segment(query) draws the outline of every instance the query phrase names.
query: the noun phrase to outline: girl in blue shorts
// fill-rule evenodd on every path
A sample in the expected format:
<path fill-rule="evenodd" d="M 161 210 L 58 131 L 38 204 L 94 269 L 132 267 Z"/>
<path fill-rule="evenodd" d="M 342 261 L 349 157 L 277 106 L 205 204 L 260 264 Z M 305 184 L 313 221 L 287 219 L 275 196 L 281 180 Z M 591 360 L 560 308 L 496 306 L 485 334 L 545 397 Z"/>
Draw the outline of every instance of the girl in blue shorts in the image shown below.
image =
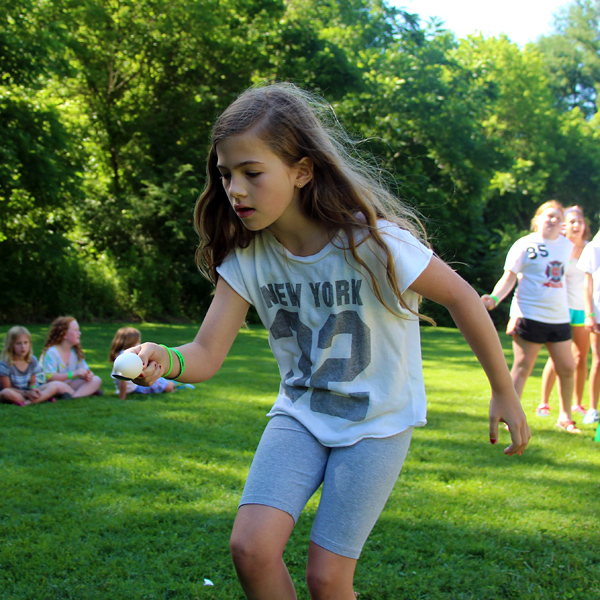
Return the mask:
<path fill-rule="evenodd" d="M 269 342 L 280 369 L 281 383 L 248 476 L 231 537 L 231 551 L 238 576 L 247 598 L 291 600 L 298 596 L 281 555 L 301 510 L 320 485 L 323 491 L 311 534 L 306 575 L 311 599 L 355 600 L 352 583 L 357 559 L 398 477 L 415 427 L 426 424 L 426 406 L 420 353 L 418 299 L 422 295 L 446 306 L 482 364 L 492 388 L 489 434 L 495 444 L 500 420 L 509 423 L 512 442 L 505 453 L 521 454 L 531 436 L 494 327 L 474 290 L 431 251 L 413 214 L 379 185 L 377 175 L 351 157 L 330 106 L 288 83 L 246 90 L 216 121 L 208 161 L 208 183 L 196 206 L 195 223 L 200 239 L 196 261 L 217 288 L 210 307 L 194 342 L 173 349 L 149 343 L 131 349 L 141 357 L 145 368 L 138 382 L 149 386 L 162 375 L 190 382 L 205 381 L 217 373 L 245 319 L 249 306 L 254 305 L 269 334 Z"/>
<path fill-rule="evenodd" d="M 588 357 L 590 346 L 590 333 L 585 327 L 585 273 L 577 267 L 577 263 L 590 237 L 589 228 L 586 223 L 582 209 L 578 206 L 572 206 L 565 209 L 564 216 L 564 236 L 573 243 L 572 253 L 566 272 L 566 278 L 568 302 L 572 332 L 572 351 L 575 362 L 575 381 L 572 411 L 585 415 L 587 411 L 583 404 L 584 387 L 587 379 L 588 363 Z M 550 409 L 549 400 L 556 378 L 556 373 L 552 359 L 549 357 L 544 369 L 542 377 L 542 398 L 536 412 L 539 416 L 548 416 Z"/>

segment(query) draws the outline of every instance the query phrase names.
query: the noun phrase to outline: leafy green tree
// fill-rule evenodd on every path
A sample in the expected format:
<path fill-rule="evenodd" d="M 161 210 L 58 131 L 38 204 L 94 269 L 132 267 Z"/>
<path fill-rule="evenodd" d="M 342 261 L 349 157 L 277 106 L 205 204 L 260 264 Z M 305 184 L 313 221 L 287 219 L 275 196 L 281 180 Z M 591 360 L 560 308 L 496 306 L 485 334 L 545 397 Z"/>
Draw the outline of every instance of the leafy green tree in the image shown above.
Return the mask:
<path fill-rule="evenodd" d="M 78 218 L 79 239 L 111 257 L 135 312 L 144 316 L 193 311 L 195 297 L 206 299 L 209 293 L 196 274 L 192 259 L 196 238 L 191 226 L 192 206 L 203 185 L 207 143 L 214 118 L 243 88 L 260 79 L 292 78 L 306 86 L 320 88 L 338 97 L 361 85 L 360 68 L 355 61 L 360 46 L 382 47 L 394 34 L 394 22 L 387 18 L 396 13 L 382 3 L 359 0 L 339 3 L 331 1 L 283 2 L 264 0 L 246 3 L 180 0 L 168 3 L 162 0 L 98 0 L 84 4 L 70 0 L 55 0 L 55 18 L 69 34 L 67 43 L 76 74 L 63 88 L 65 97 L 78 97 L 89 128 L 87 150 L 93 159 L 84 170 L 86 199 Z M 165 283 L 164 272 L 178 273 Z"/>
<path fill-rule="evenodd" d="M 54 0 L 54 17 L 68 33 L 67 46 L 76 74 L 63 85 L 63 96 L 78 98 L 88 124 L 87 149 L 92 160 L 84 172 L 86 200 L 77 218 L 82 242 L 108 254 L 118 273 L 132 309 L 142 316 L 176 315 L 202 304 L 208 292 L 195 274 L 193 254 L 196 238 L 191 225 L 193 205 L 203 183 L 206 146 L 213 117 L 250 83 L 251 72 L 265 59 L 257 43 L 282 4 L 266 0 L 248 3 L 180 0 L 171 3 L 163 0 L 98 0 L 83 4 L 69 0 Z"/>
<path fill-rule="evenodd" d="M 550 84 L 556 96 L 558 106 L 563 110 L 570 110 L 577 107 L 589 118 L 598 111 L 598 94 L 600 90 L 600 0 L 575 0 L 570 4 L 561 10 L 555 21 L 554 33 L 539 39 L 537 44 L 543 55 L 550 77 Z"/>
<path fill-rule="evenodd" d="M 587 119 L 578 108 L 562 115 L 560 129 L 562 168 L 561 176 L 549 182 L 548 189 L 548 196 L 557 198 L 566 204 L 580 204 L 585 210 L 586 216 L 591 219 L 595 232 L 600 224 L 600 205 L 598 201 L 600 197 L 600 114 L 596 113 L 592 118 Z"/>
<path fill-rule="evenodd" d="M 534 48 L 528 47 L 523 51 L 504 37 L 486 39 L 474 36 L 459 46 L 456 56 L 464 68 L 472 74 L 472 89 L 480 89 L 488 93 L 478 95 L 484 99 L 479 112 L 479 121 L 488 143 L 498 151 L 496 161 L 490 165 L 490 177 L 484 199 L 487 205 L 488 221 L 493 227 L 500 227 L 505 223 L 513 222 L 521 229 L 526 228 L 535 206 L 546 199 L 548 183 L 561 176 L 560 124 L 559 115 L 553 107 L 553 98 L 548 86 L 548 80 L 540 55 Z"/>
<path fill-rule="evenodd" d="M 487 291 L 498 275 L 508 245 L 526 227 L 536 204 L 553 196 L 567 203 L 579 202 L 591 210 L 597 201 L 600 169 L 598 117 L 589 109 L 595 98 L 592 67 L 585 99 L 557 101 L 557 79 L 548 68 L 548 53 L 530 45 L 524 51 L 504 38 L 486 40 L 478 36 L 459 42 L 435 23 L 423 31 L 418 18 L 378 0 L 93 0 L 20 0 L 6 4 L 6 21 L 0 29 L 0 135 L 0 237 L 0 258 L 10 265 L 0 274 L 0 319 L 21 315 L 53 315 L 60 312 L 99 316 L 132 313 L 140 317 L 200 316 L 211 297 L 192 260 L 196 237 L 192 227 L 193 205 L 204 184 L 206 151 L 213 119 L 248 85 L 267 80 L 290 80 L 321 93 L 333 103 L 342 124 L 365 142 L 357 149 L 370 152 L 383 177 L 424 216 L 436 251 L 480 289 Z M 592 66 L 591 39 L 577 46 L 579 63 Z M 597 0 L 574 3 L 586 12 L 597 7 Z M 14 294 L 1 295 L 12 284 Z"/>
<path fill-rule="evenodd" d="M 330 101 L 339 99 L 365 89 L 363 80 L 364 62 L 362 56 L 366 53 L 380 53 L 400 36 L 411 30 L 419 31 L 414 20 L 407 13 L 391 7 L 381 0 L 296 0 L 287 2 L 284 15 L 270 32 L 264 51 L 268 56 L 268 64 L 255 74 L 255 80 L 271 79 L 295 81 L 311 89 L 322 90 Z"/>
<path fill-rule="evenodd" d="M 48 4 L 29 0 L 20 3 L 2 2 L 3 21 L 0 30 L 0 136 L 2 140 L 0 147 L 0 260 L 3 266 L 0 276 L 0 318 L 5 320 L 25 316 L 33 320 L 45 313 L 46 299 L 57 298 L 61 293 L 52 286 L 52 280 L 68 277 L 76 270 L 81 276 L 81 269 L 72 261 L 67 265 L 72 245 L 65 235 L 73 221 L 69 214 L 69 207 L 81 200 L 80 183 L 80 155 L 64 124 L 56 101 L 45 87 L 50 73 L 65 73 L 68 66 L 60 50 L 60 31 L 50 24 L 43 26 L 48 16 Z"/>
<path fill-rule="evenodd" d="M 478 35 L 457 43 L 450 34 L 439 30 L 422 38 L 400 37 L 382 53 L 365 56 L 365 90 L 345 97 L 338 105 L 341 115 L 370 139 L 370 146 L 381 166 L 398 183 L 400 195 L 416 206 L 425 217 L 436 251 L 456 266 L 463 276 L 482 291 L 488 291 L 501 272 L 504 258 L 510 244 L 526 228 L 537 205 L 554 196 L 566 203 L 581 202 L 583 189 L 590 195 L 598 191 L 593 170 L 587 169 L 595 160 L 596 150 L 582 156 L 582 142 L 594 143 L 593 125 L 586 127 L 573 116 L 567 122 L 556 109 L 546 70 L 538 51 L 531 46 L 522 51 L 505 37 L 486 39 Z"/>
<path fill-rule="evenodd" d="M 37 27 L 47 15 L 44 4 L 30 0 L 20 4 L 3 2 L 3 25 L 0 29 L 0 134 L 2 141 L 0 148 L 0 242 L 10 236 L 26 235 L 27 229 L 41 225 L 47 212 L 64 206 L 77 192 L 77 160 L 54 100 L 44 89 L 46 75 L 52 70 L 61 72 L 65 64 L 55 53 L 51 40 L 50 30 Z"/>
<path fill-rule="evenodd" d="M 40 77 L 52 72 L 65 74 L 70 68 L 61 50 L 62 34 L 61 28 L 50 17 L 52 4 L 38 0 L 20 0 L 16 2 L 9 0 L 0 0 L 0 11 L 2 18 L 0 29 L 0 66 L 3 85 L 21 85 L 35 87 L 40 87 Z"/>

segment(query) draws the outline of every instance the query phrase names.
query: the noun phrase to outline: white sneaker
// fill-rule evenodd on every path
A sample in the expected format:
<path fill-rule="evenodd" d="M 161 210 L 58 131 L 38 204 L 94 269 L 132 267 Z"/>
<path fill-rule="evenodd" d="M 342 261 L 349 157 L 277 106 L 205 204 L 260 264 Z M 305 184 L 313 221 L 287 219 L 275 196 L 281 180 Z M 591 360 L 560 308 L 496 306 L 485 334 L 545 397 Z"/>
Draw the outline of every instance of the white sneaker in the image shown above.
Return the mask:
<path fill-rule="evenodd" d="M 590 408 L 587 412 L 583 419 L 583 424 L 592 424 L 600 420 L 600 416 L 599 415 L 598 410 Z"/>

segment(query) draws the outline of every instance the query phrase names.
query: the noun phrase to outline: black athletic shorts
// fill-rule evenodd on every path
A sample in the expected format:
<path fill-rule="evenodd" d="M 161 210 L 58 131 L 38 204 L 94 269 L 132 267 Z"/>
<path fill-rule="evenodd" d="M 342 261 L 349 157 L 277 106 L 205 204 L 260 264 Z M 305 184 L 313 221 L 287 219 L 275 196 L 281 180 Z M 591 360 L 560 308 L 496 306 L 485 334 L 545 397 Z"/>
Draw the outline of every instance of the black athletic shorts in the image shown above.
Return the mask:
<path fill-rule="evenodd" d="M 540 322 L 535 320 L 524 318 L 518 318 L 514 332 L 525 340 L 530 342 L 539 344 L 552 343 L 567 341 L 572 339 L 572 332 L 570 322 L 557 324 Z"/>

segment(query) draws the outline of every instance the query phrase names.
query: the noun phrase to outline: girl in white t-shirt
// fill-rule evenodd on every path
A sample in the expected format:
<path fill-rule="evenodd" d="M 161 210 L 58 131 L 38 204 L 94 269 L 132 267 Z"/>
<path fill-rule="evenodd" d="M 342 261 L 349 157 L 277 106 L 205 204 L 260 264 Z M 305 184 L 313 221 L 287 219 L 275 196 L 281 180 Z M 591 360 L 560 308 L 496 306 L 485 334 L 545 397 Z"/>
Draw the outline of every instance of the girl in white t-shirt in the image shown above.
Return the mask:
<path fill-rule="evenodd" d="M 255 306 L 266 328 L 281 374 L 281 386 L 252 464 L 232 532 L 231 551 L 241 584 L 248 598 L 290 600 L 297 596 L 281 555 L 299 514 L 312 494 L 323 484 L 321 499 L 311 534 L 306 575 L 311 599 L 354 600 L 353 575 L 360 552 L 390 493 L 405 458 L 413 427 L 425 425 L 425 402 L 419 342 L 418 295 L 422 295 L 446 306 L 483 366 L 492 387 L 489 434 L 495 444 L 501 419 L 509 424 L 512 443 L 504 453 L 522 453 L 531 435 L 510 377 L 496 331 L 474 290 L 429 250 L 411 213 L 377 183 L 377 177 L 351 158 L 323 120 L 336 124 L 332 108 L 290 84 L 278 84 L 247 90 L 216 120 L 208 162 L 208 184 L 196 206 L 195 223 L 201 241 L 196 255 L 200 268 L 217 285 L 213 300 L 195 341 L 173 349 L 150 343 L 131 349 L 142 358 L 145 370 L 136 382 L 150 386 L 160 375 L 196 383 L 216 375 L 246 317 L 250 304 Z"/>
<path fill-rule="evenodd" d="M 560 234 L 564 208 L 557 201 L 548 201 L 538 208 L 532 221 L 532 233 L 518 240 L 511 248 L 506 258 L 504 274 L 496 284 L 491 294 L 481 296 L 487 310 L 493 310 L 510 292 L 517 285 L 510 309 L 510 321 L 506 332 L 513 337 L 514 362 L 511 373 L 517 394 L 521 397 L 527 380 L 532 371 L 541 347 L 545 345 L 553 361 L 558 379 L 560 405 L 557 426 L 570 433 L 581 433 L 571 418 L 571 401 L 573 393 L 575 364 L 571 348 L 571 329 L 565 277 L 573 247 L 572 243 Z"/>
<path fill-rule="evenodd" d="M 585 277 L 585 327 L 591 334 L 592 362 L 589 377 L 589 388 L 590 406 L 583 419 L 583 424 L 594 424 L 600 420 L 598 408 L 600 393 L 600 328 L 598 324 L 600 320 L 600 231 L 585 248 L 577 265 Z"/>
<path fill-rule="evenodd" d="M 573 243 L 572 253 L 566 272 L 566 278 L 568 302 L 572 332 L 572 351 L 575 362 L 575 372 L 574 403 L 571 411 L 585 415 L 587 411 L 583 405 L 584 388 L 587 379 L 588 363 L 588 357 L 590 345 L 590 333 L 585 327 L 585 273 L 577 267 L 577 263 L 590 237 L 589 230 L 585 220 L 582 208 L 578 206 L 572 206 L 565 209 L 564 214 L 564 236 Z M 556 371 L 551 357 L 549 357 L 542 375 L 542 396 L 540 404 L 536 410 L 538 416 L 548 416 L 550 409 L 549 400 L 556 378 Z"/>

